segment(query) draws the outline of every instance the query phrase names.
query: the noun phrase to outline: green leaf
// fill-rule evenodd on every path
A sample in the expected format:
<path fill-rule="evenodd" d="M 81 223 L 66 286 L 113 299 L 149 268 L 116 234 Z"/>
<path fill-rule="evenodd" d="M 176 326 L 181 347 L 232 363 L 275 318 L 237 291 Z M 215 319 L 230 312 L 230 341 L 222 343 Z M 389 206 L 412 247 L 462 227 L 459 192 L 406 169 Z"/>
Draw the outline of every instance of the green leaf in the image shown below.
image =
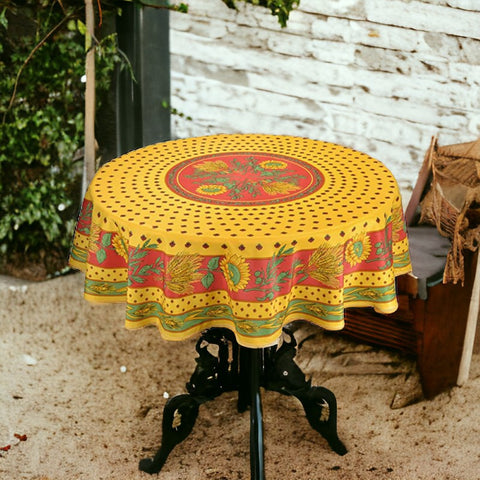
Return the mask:
<path fill-rule="evenodd" d="M 151 269 L 152 268 L 148 265 L 144 265 L 139 271 L 138 274 L 144 276 L 148 274 Z"/>
<path fill-rule="evenodd" d="M 218 268 L 219 264 L 220 257 L 215 257 L 211 259 L 210 259 L 208 263 L 208 269 L 211 270 L 215 270 Z"/>
<path fill-rule="evenodd" d="M 102 242 L 101 242 L 104 247 L 107 247 L 112 244 L 111 243 L 112 233 L 107 233 L 102 236 Z"/>
<path fill-rule="evenodd" d="M 8 27 L 8 20 L 6 16 L 7 8 L 8 7 L 5 7 L 0 14 L 0 26 L 4 27 L 6 30 Z"/>
<path fill-rule="evenodd" d="M 183 13 L 188 13 L 189 5 L 184 3 L 182 3 L 175 5 L 174 8 L 177 11 Z"/>
<path fill-rule="evenodd" d="M 209 289 L 212 284 L 213 284 L 214 280 L 214 275 L 210 272 L 208 272 L 201 280 L 201 282 L 205 289 Z"/>
<path fill-rule="evenodd" d="M 103 263 L 106 259 L 107 258 L 107 254 L 105 250 L 103 249 L 101 249 L 96 252 L 96 257 L 97 261 L 99 264 Z"/>
<path fill-rule="evenodd" d="M 85 35 L 87 32 L 86 24 L 79 19 L 77 21 L 77 28 L 79 32 L 81 35 Z"/>

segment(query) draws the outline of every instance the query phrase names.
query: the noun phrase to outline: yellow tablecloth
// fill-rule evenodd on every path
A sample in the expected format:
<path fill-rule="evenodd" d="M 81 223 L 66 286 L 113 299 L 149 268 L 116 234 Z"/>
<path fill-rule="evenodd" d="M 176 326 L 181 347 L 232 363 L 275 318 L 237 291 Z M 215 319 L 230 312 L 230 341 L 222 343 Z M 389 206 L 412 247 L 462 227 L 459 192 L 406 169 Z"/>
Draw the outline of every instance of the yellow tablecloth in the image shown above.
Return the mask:
<path fill-rule="evenodd" d="M 181 340 L 209 327 L 227 327 L 234 332 L 240 344 L 250 348 L 272 345 L 280 336 L 282 326 L 294 320 L 307 320 L 330 330 L 338 330 L 344 326 L 344 307 L 374 307 L 378 312 L 391 313 L 396 309 L 395 276 L 411 270 L 401 199 L 396 181 L 383 164 L 367 155 L 338 145 L 296 137 L 261 135 L 214 135 L 155 144 L 126 154 L 108 163 L 98 171 L 86 194 L 78 221 L 70 259 L 71 266 L 85 271 L 85 298 L 97 302 L 126 302 L 126 328 L 156 325 L 165 339 Z"/>

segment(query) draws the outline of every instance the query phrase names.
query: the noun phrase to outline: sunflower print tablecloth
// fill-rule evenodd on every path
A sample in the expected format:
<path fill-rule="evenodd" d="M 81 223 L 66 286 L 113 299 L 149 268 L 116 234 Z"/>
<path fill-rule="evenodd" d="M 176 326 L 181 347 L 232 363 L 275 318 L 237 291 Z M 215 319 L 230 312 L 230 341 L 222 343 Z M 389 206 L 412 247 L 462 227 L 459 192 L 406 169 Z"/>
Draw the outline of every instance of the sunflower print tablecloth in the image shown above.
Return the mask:
<path fill-rule="evenodd" d="M 155 144 L 126 154 L 106 164 L 98 171 L 85 196 L 76 229 L 70 259 L 71 266 L 85 271 L 85 298 L 95 302 L 126 302 L 126 328 L 156 325 L 165 339 L 181 340 L 210 327 L 226 327 L 234 332 L 240 344 L 249 347 L 264 347 L 277 342 L 283 325 L 296 320 L 306 320 L 330 330 L 343 329 L 345 307 L 372 307 L 383 314 L 396 311 L 395 276 L 411 271 L 401 199 L 396 181 L 383 164 L 365 154 L 334 144 L 297 137 L 264 135 L 214 135 Z"/>

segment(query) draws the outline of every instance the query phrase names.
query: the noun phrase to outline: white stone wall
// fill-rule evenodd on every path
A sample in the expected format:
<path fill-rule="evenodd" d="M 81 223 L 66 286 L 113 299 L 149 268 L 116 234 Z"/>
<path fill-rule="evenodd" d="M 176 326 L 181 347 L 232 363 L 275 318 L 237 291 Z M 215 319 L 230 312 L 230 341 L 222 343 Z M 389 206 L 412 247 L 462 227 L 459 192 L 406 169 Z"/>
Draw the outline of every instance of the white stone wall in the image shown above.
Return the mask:
<path fill-rule="evenodd" d="M 473 140 L 480 136 L 480 0 L 301 0 L 299 9 L 293 12 L 286 28 L 281 28 L 267 10 L 239 2 L 239 12 L 231 11 L 219 0 L 189 0 L 189 14 L 171 13 L 172 106 L 186 116 L 174 118 L 172 131 L 175 138 L 224 132 L 289 134 L 335 142 L 365 152 L 383 161 L 397 178 L 406 204 L 432 135 L 439 134 L 440 145 Z"/>

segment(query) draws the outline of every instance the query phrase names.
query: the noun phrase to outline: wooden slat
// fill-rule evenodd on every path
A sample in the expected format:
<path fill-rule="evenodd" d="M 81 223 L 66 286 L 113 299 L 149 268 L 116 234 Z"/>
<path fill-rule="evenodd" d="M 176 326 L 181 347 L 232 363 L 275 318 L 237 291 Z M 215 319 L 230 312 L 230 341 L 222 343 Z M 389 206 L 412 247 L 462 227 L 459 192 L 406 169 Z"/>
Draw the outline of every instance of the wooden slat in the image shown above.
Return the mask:
<path fill-rule="evenodd" d="M 345 327 L 342 332 L 351 337 L 373 344 L 396 349 L 409 353 L 417 354 L 417 335 L 410 321 L 404 322 L 396 319 L 389 315 L 381 315 L 370 309 L 348 309 L 345 313 Z"/>

